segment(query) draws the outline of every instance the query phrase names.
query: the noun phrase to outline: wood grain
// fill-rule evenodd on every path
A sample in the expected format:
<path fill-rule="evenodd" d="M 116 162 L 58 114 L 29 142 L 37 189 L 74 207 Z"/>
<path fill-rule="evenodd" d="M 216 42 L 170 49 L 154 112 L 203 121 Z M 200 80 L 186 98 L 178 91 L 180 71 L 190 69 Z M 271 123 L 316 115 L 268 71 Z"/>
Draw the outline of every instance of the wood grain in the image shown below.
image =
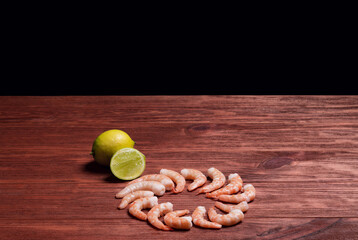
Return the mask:
<path fill-rule="evenodd" d="M 0 239 L 140 239 L 144 236 L 149 239 L 199 239 L 297 239 L 354 239 L 358 234 L 358 96 L 52 96 L 1 96 L 0 104 Z M 97 165 L 89 155 L 93 140 L 102 132 L 109 129 L 123 129 L 136 141 L 135 147 L 146 155 L 147 165 L 144 174 L 158 173 L 161 168 L 179 169 L 191 167 L 204 171 L 214 165 L 226 175 L 238 171 L 245 183 L 251 183 L 257 188 L 257 198 L 252 202 L 243 222 L 236 226 L 214 231 L 194 227 L 189 231 L 163 232 L 133 218 L 124 210 L 120 211 L 116 208 L 120 201 L 113 196 L 126 184 L 113 176 L 108 168 Z M 192 212 L 197 205 L 212 206 L 213 200 L 185 191 L 179 195 L 167 194 L 160 198 L 159 202 L 172 201 L 176 209 L 188 208 Z"/>

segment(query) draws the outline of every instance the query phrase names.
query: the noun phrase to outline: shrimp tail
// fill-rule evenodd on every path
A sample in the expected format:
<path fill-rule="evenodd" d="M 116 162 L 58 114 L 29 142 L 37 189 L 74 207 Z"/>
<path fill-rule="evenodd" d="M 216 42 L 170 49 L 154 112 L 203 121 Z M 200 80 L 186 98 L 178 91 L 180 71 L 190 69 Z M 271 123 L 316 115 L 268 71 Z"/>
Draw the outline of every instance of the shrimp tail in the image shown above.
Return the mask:
<path fill-rule="evenodd" d="M 208 193 L 206 193 L 206 197 L 209 198 L 213 199 L 214 200 L 218 200 L 218 196 L 214 194 Z"/>
<path fill-rule="evenodd" d="M 161 229 L 160 227 L 161 230 L 168 231 L 173 231 L 174 229 L 166 225 L 164 225 L 164 227 L 163 225 Z"/>
<path fill-rule="evenodd" d="M 206 193 L 206 197 L 209 198 L 211 198 L 217 200 L 217 198 L 215 194 L 210 193 Z"/>
<path fill-rule="evenodd" d="M 200 188 L 196 195 L 198 195 L 206 192 L 205 191 L 204 187 L 203 186 L 202 188 Z"/>

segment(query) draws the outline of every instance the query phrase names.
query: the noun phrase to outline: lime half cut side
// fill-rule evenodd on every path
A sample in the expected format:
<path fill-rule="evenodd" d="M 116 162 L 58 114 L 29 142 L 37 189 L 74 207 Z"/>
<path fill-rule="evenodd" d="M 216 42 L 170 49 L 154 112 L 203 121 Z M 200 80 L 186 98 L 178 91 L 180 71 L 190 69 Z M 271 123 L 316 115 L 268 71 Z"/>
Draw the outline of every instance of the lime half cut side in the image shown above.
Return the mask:
<path fill-rule="evenodd" d="M 112 156 L 110 163 L 110 168 L 113 174 L 118 178 L 122 180 L 132 180 L 140 176 L 143 172 L 145 168 L 145 155 L 136 149 L 132 148 L 123 148 L 119 150 Z"/>

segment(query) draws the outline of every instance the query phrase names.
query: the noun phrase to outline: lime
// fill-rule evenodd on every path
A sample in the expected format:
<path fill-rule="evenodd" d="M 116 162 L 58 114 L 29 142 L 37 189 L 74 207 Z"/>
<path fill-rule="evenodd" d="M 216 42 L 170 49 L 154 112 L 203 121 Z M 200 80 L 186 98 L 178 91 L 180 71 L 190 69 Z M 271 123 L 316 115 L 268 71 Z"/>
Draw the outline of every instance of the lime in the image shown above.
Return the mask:
<path fill-rule="evenodd" d="M 136 178 L 140 176 L 143 172 L 145 168 L 145 155 L 136 149 L 132 148 L 123 148 L 119 150 L 113 155 L 113 156 L 110 163 L 110 168 L 113 174 L 118 178 L 124 180 L 131 180 Z"/>
<path fill-rule="evenodd" d="M 110 161 L 114 153 L 120 149 L 129 147 L 131 148 L 134 146 L 135 142 L 131 139 L 129 135 L 123 131 L 114 129 L 113 130 L 109 130 L 102 133 L 96 138 L 93 144 L 91 153 L 93 156 L 95 161 L 103 165 L 108 166 L 110 165 Z"/>

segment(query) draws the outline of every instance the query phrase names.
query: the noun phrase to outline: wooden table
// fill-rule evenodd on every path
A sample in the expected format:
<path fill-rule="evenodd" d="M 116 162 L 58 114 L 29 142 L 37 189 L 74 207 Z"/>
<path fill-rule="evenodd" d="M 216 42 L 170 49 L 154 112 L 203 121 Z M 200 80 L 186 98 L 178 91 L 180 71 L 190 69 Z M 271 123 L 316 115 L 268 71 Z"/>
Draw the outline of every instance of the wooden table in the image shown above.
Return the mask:
<path fill-rule="evenodd" d="M 228 239 L 358 239 L 358 96 L 51 96 L 1 96 L 0 104 L 0 239 Z M 252 202 L 243 222 L 235 226 L 213 231 L 194 227 L 189 231 L 166 232 L 155 229 L 145 222 L 134 219 L 126 210 L 116 210 L 120 200 L 114 198 L 115 193 L 124 187 L 125 183 L 115 178 L 108 169 L 94 163 L 90 154 L 93 141 L 101 132 L 111 129 L 121 129 L 127 132 L 136 143 L 135 147 L 146 155 L 147 165 L 144 174 L 158 173 L 162 167 L 179 171 L 183 168 L 195 168 L 204 172 L 213 165 L 227 175 L 238 171 L 245 183 L 252 183 L 257 189 L 257 198 Z M 192 212 L 198 204 L 210 208 L 215 201 L 186 191 L 177 195 L 166 193 L 158 202 L 172 201 L 175 209 L 188 209 Z"/>

